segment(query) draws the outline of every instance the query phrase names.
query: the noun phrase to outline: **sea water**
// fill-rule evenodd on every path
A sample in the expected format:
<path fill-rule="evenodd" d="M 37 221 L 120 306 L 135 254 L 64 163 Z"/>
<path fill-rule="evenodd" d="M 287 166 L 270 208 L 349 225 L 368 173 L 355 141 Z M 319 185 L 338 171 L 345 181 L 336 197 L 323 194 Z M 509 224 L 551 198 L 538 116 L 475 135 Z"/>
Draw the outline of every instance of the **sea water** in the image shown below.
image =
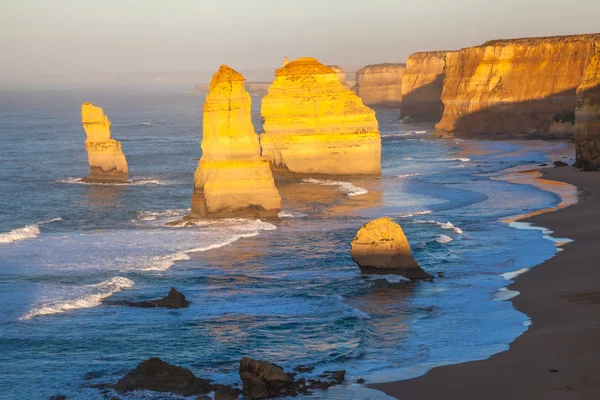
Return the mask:
<path fill-rule="evenodd" d="M 289 369 L 298 364 L 316 365 L 314 376 L 328 369 L 346 369 L 349 383 L 360 377 L 372 382 L 400 379 L 421 374 L 433 366 L 483 358 L 508 348 L 508 344 L 527 329 L 528 319 L 497 293 L 519 273 L 553 256 L 558 251 L 542 230 L 516 229 L 500 221 L 504 218 L 558 205 L 558 196 L 534 187 L 489 178 L 508 167 L 546 162 L 552 146 L 540 143 L 537 149 L 524 151 L 520 143 L 484 142 L 485 153 L 467 158 L 460 152 L 465 142 L 429 138 L 433 126 L 400 124 L 397 110 L 378 110 L 382 141 L 382 178 L 374 179 L 328 180 L 324 179 L 282 180 L 277 182 L 283 201 L 279 220 L 240 219 L 206 220 L 191 226 L 166 226 L 189 212 L 194 172 L 200 157 L 202 96 L 169 91 L 96 89 L 6 91 L 0 94 L 0 399 L 46 399 L 60 393 L 71 399 L 103 399 L 101 392 L 88 386 L 114 382 L 144 359 L 156 356 L 223 384 L 238 383 L 237 366 L 242 355 L 270 361 Z M 437 278 L 430 282 L 410 283 L 396 275 L 362 275 L 350 257 L 349 244 L 362 223 L 386 215 L 401 224 L 422 267 Z M 121 142 L 129 164 L 131 184 L 121 185 L 82 184 L 77 180 L 89 173 L 79 106 L 86 100 L 102 107 L 112 122 L 112 136 Z M 189 308 L 181 310 L 129 308 L 118 304 L 121 300 L 138 301 L 163 297 L 174 286 L 192 302 Z M 351 385 L 312 397 L 342 398 L 380 398 L 375 392 Z M 168 399 L 178 396 L 132 393 L 121 398 Z M 253 99 L 253 120 L 260 132 L 260 99 Z"/>

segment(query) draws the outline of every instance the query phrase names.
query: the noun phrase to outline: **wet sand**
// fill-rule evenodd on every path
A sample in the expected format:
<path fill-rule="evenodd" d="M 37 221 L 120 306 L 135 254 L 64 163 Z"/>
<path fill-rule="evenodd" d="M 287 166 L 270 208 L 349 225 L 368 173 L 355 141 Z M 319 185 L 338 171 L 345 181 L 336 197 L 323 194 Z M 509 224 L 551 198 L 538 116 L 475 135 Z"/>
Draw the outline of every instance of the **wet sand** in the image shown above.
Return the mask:
<path fill-rule="evenodd" d="M 510 345 L 510 349 L 484 360 L 434 368 L 423 376 L 403 381 L 371 385 L 370 387 L 402 400 L 433 399 L 487 399 L 538 399 L 542 400 L 567 399 L 600 399 L 600 243 L 600 172 L 581 172 L 570 166 L 543 170 L 544 179 L 572 184 L 587 191 L 592 197 L 581 203 L 541 214 L 522 220 L 554 231 L 553 236 L 570 238 L 575 241 L 566 244 L 557 256 L 521 275 L 508 288 L 521 293 L 511 300 L 516 308 L 530 317 L 532 323 L 528 330 Z"/>

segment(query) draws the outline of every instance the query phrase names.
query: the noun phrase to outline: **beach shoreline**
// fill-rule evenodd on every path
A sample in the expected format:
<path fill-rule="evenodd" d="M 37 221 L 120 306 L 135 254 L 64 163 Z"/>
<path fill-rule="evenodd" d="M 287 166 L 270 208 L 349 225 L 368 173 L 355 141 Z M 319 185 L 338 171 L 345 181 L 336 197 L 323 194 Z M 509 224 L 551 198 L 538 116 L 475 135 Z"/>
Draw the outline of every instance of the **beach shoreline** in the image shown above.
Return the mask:
<path fill-rule="evenodd" d="M 564 251 L 516 278 L 506 289 L 521 293 L 512 299 L 515 308 L 528 316 L 532 323 L 527 331 L 510 344 L 509 349 L 484 360 L 437 367 L 419 377 L 401 381 L 368 385 L 401 400 L 435 399 L 600 399 L 600 363 L 595 355 L 600 345 L 600 322 L 598 317 L 600 310 L 600 270 L 595 267 L 595 258 L 600 256 L 600 248 L 593 243 L 600 231 L 594 221 L 600 221 L 600 198 L 595 194 L 600 193 L 600 181 L 597 173 L 580 171 L 571 167 L 543 169 L 543 179 L 574 185 L 592 195 L 584 201 L 552 212 L 540 213 L 519 220 L 553 231 L 553 236 L 570 238 L 574 241 L 564 245 Z"/>

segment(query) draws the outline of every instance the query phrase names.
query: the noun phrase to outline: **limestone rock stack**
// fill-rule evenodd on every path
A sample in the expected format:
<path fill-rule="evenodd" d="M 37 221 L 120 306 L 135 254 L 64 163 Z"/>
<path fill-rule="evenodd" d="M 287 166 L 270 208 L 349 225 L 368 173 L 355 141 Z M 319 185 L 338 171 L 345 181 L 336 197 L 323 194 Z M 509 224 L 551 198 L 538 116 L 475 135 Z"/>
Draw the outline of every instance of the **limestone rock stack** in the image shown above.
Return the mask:
<path fill-rule="evenodd" d="M 402 100 L 402 81 L 407 65 L 398 63 L 397 64 L 388 63 L 366 66 L 359 70 L 357 74 L 356 90 L 358 95 L 366 105 L 374 105 L 386 107 L 400 107 Z"/>
<path fill-rule="evenodd" d="M 585 71 L 595 53 L 596 44 L 600 41 L 600 34 L 490 41 L 480 46 L 463 49 L 456 53 L 450 53 L 446 59 L 446 73 L 442 97 L 444 108 L 442 120 L 436 127 L 439 131 L 463 134 L 546 134 L 555 120 L 565 116 L 563 120 L 573 119 L 576 105 L 576 90 L 582 82 Z"/>
<path fill-rule="evenodd" d="M 259 140 L 251 121 L 251 98 L 244 88 L 244 77 L 230 67 L 223 65 L 212 79 L 209 92 L 204 103 L 202 154 L 194 179 L 195 190 L 192 205 L 192 217 L 212 216 L 217 217 L 246 216 L 253 217 L 265 217 L 278 216 L 281 199 L 275 185 L 268 161 L 260 157 Z"/>
<path fill-rule="evenodd" d="M 342 85 L 347 86 L 346 78 L 346 73 L 343 68 L 337 65 L 329 65 L 329 66 L 337 75 L 339 81 Z"/>
<path fill-rule="evenodd" d="M 389 218 L 383 217 L 369 222 L 361 227 L 356 236 L 351 243 L 351 255 L 353 260 L 362 268 L 368 272 L 383 273 L 397 273 L 409 279 L 431 279 L 432 277 L 423 270 L 414 259 L 407 239 L 401 227 Z"/>
<path fill-rule="evenodd" d="M 575 137 L 576 147 L 576 166 L 588 170 L 596 170 L 600 168 L 600 44 L 599 44 L 595 55 L 586 70 L 583 81 L 577 90 L 576 127 L 576 133 Z"/>
<path fill-rule="evenodd" d="M 284 56 L 284 59 L 282 63 L 282 68 L 289 64 L 290 63 L 290 59 L 286 56 L 285 58 Z"/>
<path fill-rule="evenodd" d="M 439 122 L 441 118 L 443 110 L 443 104 L 441 98 L 446 67 L 446 56 L 452 52 L 444 51 L 439 51 L 435 52 L 423 52 L 410 55 L 406 63 L 406 70 L 402 78 L 402 104 L 401 117 L 409 117 L 415 121 Z"/>
<path fill-rule="evenodd" d="M 374 111 L 364 105 L 360 98 L 341 84 L 335 71 L 312 58 L 300 58 L 277 70 L 276 77 L 267 94 L 263 99 L 261 112 L 264 120 L 264 132 L 261 136 L 263 155 L 268 158 L 274 171 L 279 174 L 330 175 L 361 175 L 380 176 L 381 140 Z"/>
<path fill-rule="evenodd" d="M 96 107 L 91 103 L 87 102 L 82 104 L 81 110 L 82 116 L 82 123 L 87 136 L 85 144 L 88 155 L 90 170 L 90 175 L 82 180 L 89 182 L 126 182 L 128 175 L 128 168 L 126 160 L 122 150 L 121 143 L 111 138 L 110 129 L 111 123 L 100 107 Z"/>

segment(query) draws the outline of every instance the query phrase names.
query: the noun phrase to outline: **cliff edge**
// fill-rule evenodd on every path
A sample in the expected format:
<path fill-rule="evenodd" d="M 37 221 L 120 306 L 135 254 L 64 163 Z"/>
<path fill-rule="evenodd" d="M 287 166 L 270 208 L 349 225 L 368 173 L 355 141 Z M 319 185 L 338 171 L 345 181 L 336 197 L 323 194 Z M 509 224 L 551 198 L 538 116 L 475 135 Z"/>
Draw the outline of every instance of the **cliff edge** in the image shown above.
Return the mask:
<path fill-rule="evenodd" d="M 399 108 L 402 103 L 402 88 L 403 76 L 406 69 L 406 65 L 402 63 L 386 63 L 366 66 L 359 70 L 357 74 L 356 85 L 356 93 L 363 101 L 367 105 L 395 108 Z"/>

